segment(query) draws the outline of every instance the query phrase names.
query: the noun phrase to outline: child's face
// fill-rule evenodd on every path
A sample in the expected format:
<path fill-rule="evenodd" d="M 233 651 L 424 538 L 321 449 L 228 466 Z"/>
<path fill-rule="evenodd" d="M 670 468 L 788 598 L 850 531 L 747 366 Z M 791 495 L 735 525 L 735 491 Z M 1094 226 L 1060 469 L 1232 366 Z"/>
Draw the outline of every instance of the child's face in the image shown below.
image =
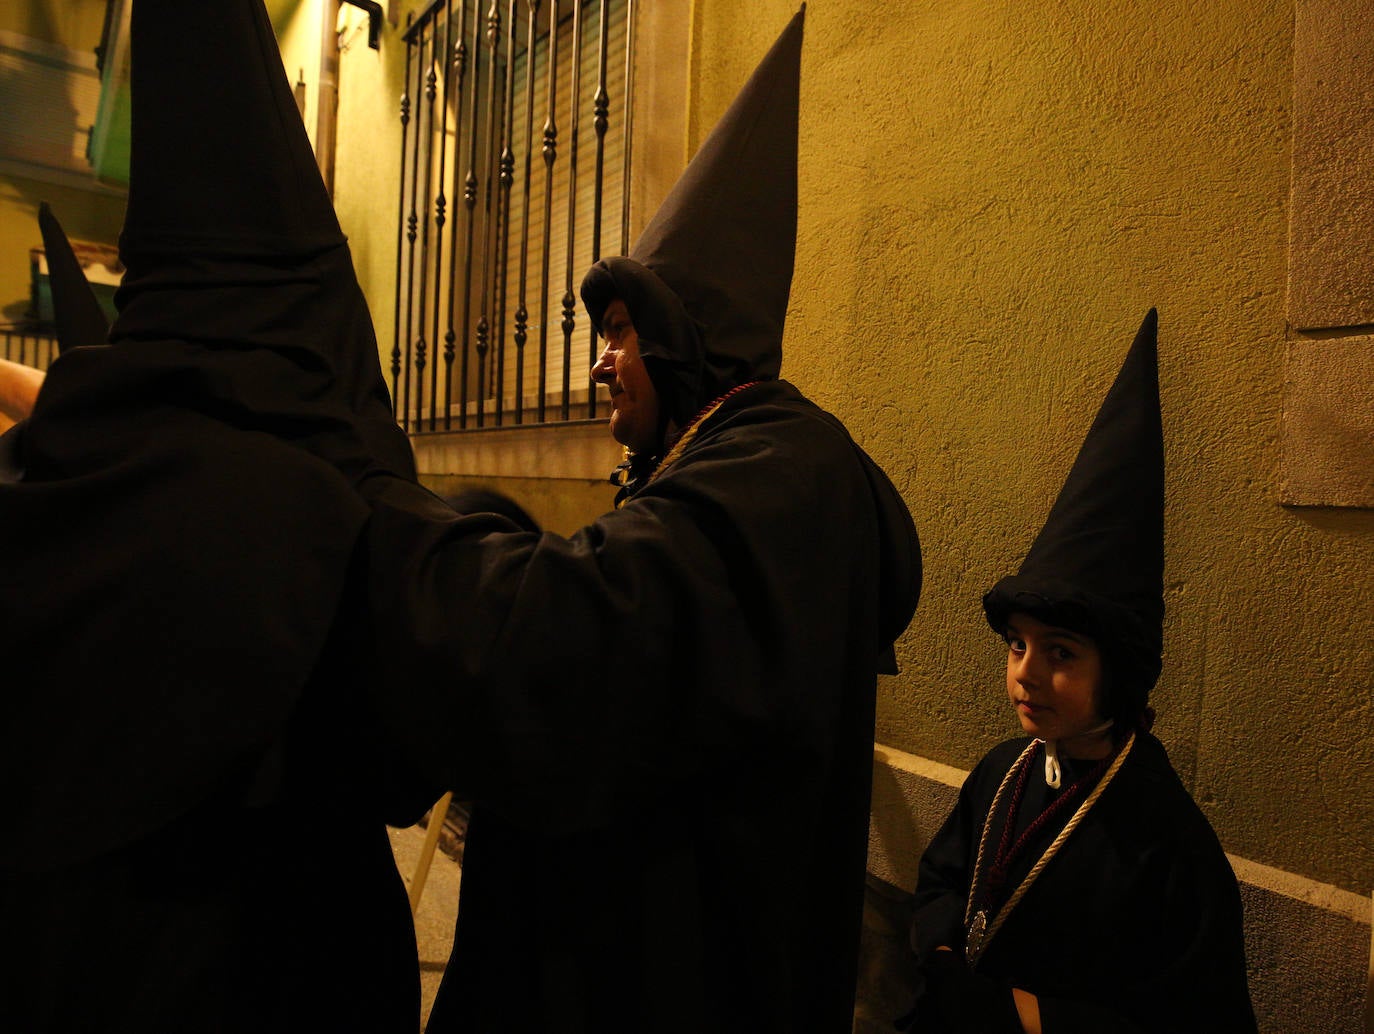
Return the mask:
<path fill-rule="evenodd" d="M 1102 672 L 1101 654 L 1093 640 L 1079 633 L 1046 624 L 1022 612 L 1015 612 L 1008 618 L 1006 636 L 1009 649 L 1007 661 L 1007 691 L 1026 734 L 1049 740 L 1063 741 L 1096 730 L 1104 720 L 1100 712 Z"/>

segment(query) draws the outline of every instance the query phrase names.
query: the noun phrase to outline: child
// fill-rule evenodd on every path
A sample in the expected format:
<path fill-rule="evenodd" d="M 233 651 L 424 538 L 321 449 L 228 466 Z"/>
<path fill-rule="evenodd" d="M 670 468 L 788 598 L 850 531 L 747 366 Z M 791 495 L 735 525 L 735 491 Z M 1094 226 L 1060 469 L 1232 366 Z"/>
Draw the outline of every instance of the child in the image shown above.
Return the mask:
<path fill-rule="evenodd" d="M 912 1032 L 1018 1032 L 1255 1031 L 1248 993 L 1238 885 L 1215 835 L 1173 770 L 1161 743 L 1148 733 L 1154 716 L 1146 700 L 1160 673 L 1162 645 L 1163 459 L 1159 412 L 1155 312 L 1151 310 L 1048 518 L 1018 574 L 1002 579 L 983 599 L 988 621 L 1008 644 L 1007 692 L 1028 739 L 1006 741 L 984 757 L 961 788 L 957 805 L 921 858 L 912 937 L 921 979 L 915 1007 L 901 1022 Z"/>

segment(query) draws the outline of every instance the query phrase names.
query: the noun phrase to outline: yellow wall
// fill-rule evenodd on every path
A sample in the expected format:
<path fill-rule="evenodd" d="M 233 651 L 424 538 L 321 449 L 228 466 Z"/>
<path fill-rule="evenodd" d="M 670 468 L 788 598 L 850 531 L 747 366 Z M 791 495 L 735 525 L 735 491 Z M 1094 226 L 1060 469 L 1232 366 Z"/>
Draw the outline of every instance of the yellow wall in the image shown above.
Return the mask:
<path fill-rule="evenodd" d="M 73 49 L 91 51 L 100 43 L 106 5 L 105 0 L 24 0 L 24 2 L 0 4 L 0 29 L 19 33 L 32 38 L 61 44 Z"/>
<path fill-rule="evenodd" d="M 0 323 L 20 320 L 28 309 L 30 290 L 30 249 L 42 245 L 37 220 L 38 205 L 42 201 L 49 202 L 70 238 L 115 244 L 123 219 L 124 201 L 123 197 L 86 191 L 0 172 Z"/>
<path fill-rule="evenodd" d="M 0 323 L 21 319 L 28 307 L 30 283 L 29 249 L 41 245 L 37 222 L 38 203 L 48 201 L 70 237 L 114 244 L 122 223 L 124 203 L 122 196 L 102 188 L 86 190 L 64 183 L 36 179 L 8 167 L 0 170 Z M 100 43 L 105 9 L 105 0 L 29 0 L 25 3 L 0 4 L 0 29 L 89 53 Z"/>
<path fill-rule="evenodd" d="M 1293 8 L 1286 2 L 1024 0 L 1018 4 L 873 2 L 811 4 L 803 60 L 799 243 L 783 374 L 840 417 L 888 470 L 910 503 L 925 545 L 926 587 L 919 612 L 899 651 L 904 673 L 881 687 L 878 740 L 964 768 L 1015 727 L 1003 692 L 1002 649 L 982 620 L 979 598 L 998 576 L 1013 571 L 1034 537 L 1146 308 L 1158 305 L 1168 478 L 1166 671 L 1151 700 L 1161 714 L 1156 729 L 1229 851 L 1366 894 L 1374 883 L 1374 812 L 1367 803 L 1374 758 L 1374 511 L 1287 509 L 1276 502 L 1283 376 Z M 794 9 L 792 0 L 758 0 L 745 20 L 731 0 L 696 0 L 692 128 L 698 143 Z"/>
<path fill-rule="evenodd" d="M 406 56 L 401 34 L 408 13 L 424 5 L 412 2 L 401 6 L 398 29 L 386 24 L 380 49 L 368 48 L 364 13 L 351 8 L 344 12 L 350 23 L 362 26 L 362 31 L 346 33 L 347 49 L 340 53 L 338 79 L 339 98 L 334 200 L 341 224 L 349 238 L 354 264 L 368 300 L 376 329 L 384 376 L 390 388 L 395 298 L 395 264 L 397 233 L 397 192 L 400 174 L 400 100 Z"/>
<path fill-rule="evenodd" d="M 48 200 L 70 237 L 115 245 L 122 225 L 125 200 L 122 192 L 98 186 L 92 177 L 88 189 L 82 189 L 74 175 L 25 175 L 25 171 L 7 167 L 0 169 L 0 321 L 21 320 L 28 307 L 30 275 L 29 249 L 40 245 L 36 211 L 40 202 Z M 0 5 L 0 29 L 90 53 L 100 44 L 106 9 L 106 0 L 26 0 L 22 3 Z M 270 0 L 268 8 L 277 32 L 289 80 L 293 85 L 302 72 L 307 85 L 307 128 L 314 139 L 320 69 L 320 30 L 323 0 Z"/>
<path fill-rule="evenodd" d="M 308 134 L 313 146 L 317 129 L 323 0 L 269 0 L 266 6 L 275 31 L 288 81 L 294 89 L 299 80 L 306 84 L 305 94 L 306 102 L 303 115 Z M 337 5 L 331 2 L 331 8 Z"/>

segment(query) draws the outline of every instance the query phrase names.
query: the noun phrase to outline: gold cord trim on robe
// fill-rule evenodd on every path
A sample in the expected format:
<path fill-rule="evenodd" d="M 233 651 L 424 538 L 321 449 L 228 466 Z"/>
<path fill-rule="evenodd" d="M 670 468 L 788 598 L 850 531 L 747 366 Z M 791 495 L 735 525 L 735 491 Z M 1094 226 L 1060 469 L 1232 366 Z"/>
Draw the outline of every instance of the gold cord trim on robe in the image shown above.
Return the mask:
<path fill-rule="evenodd" d="M 668 452 L 655 468 L 646 483 L 652 483 L 674 462 L 678 459 L 704 423 L 711 416 L 732 396 L 758 383 L 758 381 L 750 381 L 736 386 L 705 406 L 690 422 Z"/>
<path fill-rule="evenodd" d="M 1132 732 L 1112 763 L 1095 787 L 989 923 L 986 910 L 974 911 L 982 877 L 985 851 L 994 819 L 1014 774 L 1028 761 L 1028 757 L 1043 740 L 1033 740 L 1008 770 L 999 787 L 984 823 L 967 902 L 964 923 L 967 934 L 965 953 L 968 965 L 974 968 L 994 936 L 1049 862 L 1099 798 L 1120 768 L 1135 743 L 1136 733 Z M 1015 822 L 1015 816 L 1008 815 L 1006 822 Z"/>

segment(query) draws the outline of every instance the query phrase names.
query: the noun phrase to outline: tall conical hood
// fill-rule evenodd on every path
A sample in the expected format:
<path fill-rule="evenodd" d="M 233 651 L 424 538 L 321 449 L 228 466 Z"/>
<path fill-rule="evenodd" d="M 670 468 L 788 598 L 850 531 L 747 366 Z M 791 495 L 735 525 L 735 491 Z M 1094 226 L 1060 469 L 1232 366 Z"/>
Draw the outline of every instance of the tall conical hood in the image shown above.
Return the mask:
<path fill-rule="evenodd" d="M 170 247 L 203 249 L 211 243 L 234 253 L 256 255 L 305 254 L 342 243 L 343 237 L 321 178 L 261 0 L 134 0 L 130 31 L 132 114 L 129 197 L 122 246 L 135 258 Z"/>
<path fill-rule="evenodd" d="M 797 146 L 800 62 L 805 10 L 803 6 L 779 37 L 687 167 L 628 256 L 597 262 L 582 283 L 581 296 L 598 327 L 606 307 L 617 296 L 625 301 L 639 337 L 640 350 L 671 415 L 681 422 L 728 388 L 750 380 L 776 378 L 781 364 L 781 343 L 793 271 L 797 215 Z"/>
<path fill-rule="evenodd" d="M 319 451 L 355 468 L 369 452 L 394 470 L 411 467 L 408 444 L 395 426 L 367 307 L 356 280 L 350 256 L 293 97 L 262 0 L 134 0 L 131 24 L 132 137 L 129 198 L 120 251 L 127 271 L 115 301 L 119 309 L 111 343 L 143 347 L 171 342 L 191 344 L 203 386 L 219 394 L 209 402 L 220 414 L 232 411 L 274 434 L 311 437 L 322 427 L 353 426 L 367 446 L 355 449 L 338 434 Z"/>
<path fill-rule="evenodd" d="M 107 343 L 109 325 L 66 235 L 47 203 L 40 203 L 38 219 L 47 263 L 59 354 L 75 347 L 103 345 Z"/>
<path fill-rule="evenodd" d="M 1108 661 L 1108 709 L 1112 718 L 1133 722 L 1158 677 L 1162 650 L 1164 466 L 1157 363 L 1157 313 L 1149 310 L 1115 382 L 1102 405 L 1044 525 L 1016 575 L 1002 579 L 983 599 L 988 620 L 997 631 L 1004 631 L 1008 615 L 1015 609 L 1094 636 Z"/>

